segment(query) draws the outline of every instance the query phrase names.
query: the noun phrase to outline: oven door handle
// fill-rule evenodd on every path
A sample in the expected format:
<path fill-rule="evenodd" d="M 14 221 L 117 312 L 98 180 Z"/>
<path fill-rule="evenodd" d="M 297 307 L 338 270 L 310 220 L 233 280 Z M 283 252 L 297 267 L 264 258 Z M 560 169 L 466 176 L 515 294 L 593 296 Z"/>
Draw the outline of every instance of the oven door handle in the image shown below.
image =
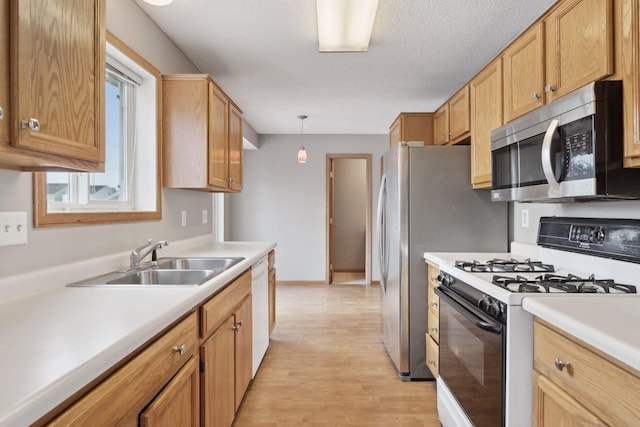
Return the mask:
<path fill-rule="evenodd" d="M 447 289 L 441 286 L 435 287 L 435 293 L 437 294 L 452 306 L 457 311 L 470 321 L 476 326 L 486 331 L 496 334 L 500 334 L 503 332 L 504 326 L 499 323 L 488 322 L 480 318 L 474 312 L 478 310 L 469 303 L 461 299 Z"/>

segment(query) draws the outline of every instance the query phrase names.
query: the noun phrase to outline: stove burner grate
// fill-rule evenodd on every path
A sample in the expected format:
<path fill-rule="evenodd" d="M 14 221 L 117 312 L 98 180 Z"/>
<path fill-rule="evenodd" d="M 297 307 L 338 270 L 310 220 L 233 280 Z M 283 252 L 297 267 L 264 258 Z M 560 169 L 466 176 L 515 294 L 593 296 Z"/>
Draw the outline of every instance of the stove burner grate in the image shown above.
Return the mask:
<path fill-rule="evenodd" d="M 637 293 L 636 287 L 632 285 L 620 284 L 610 279 L 596 279 L 593 274 L 586 278 L 582 278 L 573 274 L 569 274 L 565 276 L 556 274 L 545 274 L 532 279 L 517 275 L 515 277 L 495 275 L 491 283 L 513 292 L 523 293 L 551 293 L 555 292 L 564 293 L 615 293 L 619 294 L 630 293 Z"/>
<path fill-rule="evenodd" d="M 554 272 L 554 266 L 550 264 L 545 264 L 539 261 L 534 261 L 528 258 L 522 261 L 520 261 L 513 259 L 501 259 L 495 258 L 485 262 L 475 261 L 455 261 L 455 266 L 458 268 L 468 272 Z"/>

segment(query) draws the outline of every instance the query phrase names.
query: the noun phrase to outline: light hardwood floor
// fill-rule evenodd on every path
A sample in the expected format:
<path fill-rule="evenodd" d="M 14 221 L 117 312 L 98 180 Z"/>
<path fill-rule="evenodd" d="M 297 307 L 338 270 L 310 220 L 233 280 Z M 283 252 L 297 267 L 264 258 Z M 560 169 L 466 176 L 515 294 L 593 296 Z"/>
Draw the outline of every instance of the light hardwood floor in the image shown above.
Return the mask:
<path fill-rule="evenodd" d="M 381 345 L 380 287 L 356 285 L 326 286 L 321 285 L 277 285 L 277 322 L 272 337 L 270 347 L 237 415 L 234 427 L 257 426 L 439 426 L 437 415 L 435 382 L 402 382 L 397 376 Z"/>
<path fill-rule="evenodd" d="M 334 272 L 333 276 L 333 280 L 332 284 L 356 284 L 365 285 L 365 272 Z"/>

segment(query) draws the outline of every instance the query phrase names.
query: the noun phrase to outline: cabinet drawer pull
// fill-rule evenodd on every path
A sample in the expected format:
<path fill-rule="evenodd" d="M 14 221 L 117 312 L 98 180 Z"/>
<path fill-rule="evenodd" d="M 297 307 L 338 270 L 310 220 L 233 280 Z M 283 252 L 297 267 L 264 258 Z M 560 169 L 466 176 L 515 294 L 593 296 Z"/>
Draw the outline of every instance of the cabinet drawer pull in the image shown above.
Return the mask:
<path fill-rule="evenodd" d="M 533 100 L 541 98 L 541 95 L 534 91 L 532 94 L 531 99 Z"/>
<path fill-rule="evenodd" d="M 556 86 L 546 85 L 544 89 L 545 91 L 545 93 L 553 92 L 556 91 Z"/>
<path fill-rule="evenodd" d="M 186 345 L 184 344 L 180 346 L 174 346 L 172 350 L 174 354 L 178 353 L 183 356 L 186 350 Z"/>
<path fill-rule="evenodd" d="M 433 307 L 436 308 L 438 307 L 438 303 L 434 301 L 433 301 L 429 304 Z"/>
<path fill-rule="evenodd" d="M 554 360 L 554 363 L 556 367 L 559 371 L 561 371 L 565 368 L 569 369 L 571 365 L 568 361 L 566 362 L 556 357 Z"/>
<path fill-rule="evenodd" d="M 37 132 L 40 131 L 40 124 L 38 120 L 34 118 L 32 118 L 27 121 L 25 120 L 21 121 L 21 127 L 24 128 L 28 128 L 33 131 Z"/>

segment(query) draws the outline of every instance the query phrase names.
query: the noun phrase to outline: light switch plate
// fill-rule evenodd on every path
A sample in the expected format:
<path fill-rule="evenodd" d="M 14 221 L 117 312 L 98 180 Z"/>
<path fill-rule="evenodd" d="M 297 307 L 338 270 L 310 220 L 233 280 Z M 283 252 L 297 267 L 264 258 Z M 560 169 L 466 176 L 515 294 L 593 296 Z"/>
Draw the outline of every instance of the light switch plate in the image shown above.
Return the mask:
<path fill-rule="evenodd" d="M 27 212 L 0 212 L 0 246 L 6 246 L 27 244 Z"/>

